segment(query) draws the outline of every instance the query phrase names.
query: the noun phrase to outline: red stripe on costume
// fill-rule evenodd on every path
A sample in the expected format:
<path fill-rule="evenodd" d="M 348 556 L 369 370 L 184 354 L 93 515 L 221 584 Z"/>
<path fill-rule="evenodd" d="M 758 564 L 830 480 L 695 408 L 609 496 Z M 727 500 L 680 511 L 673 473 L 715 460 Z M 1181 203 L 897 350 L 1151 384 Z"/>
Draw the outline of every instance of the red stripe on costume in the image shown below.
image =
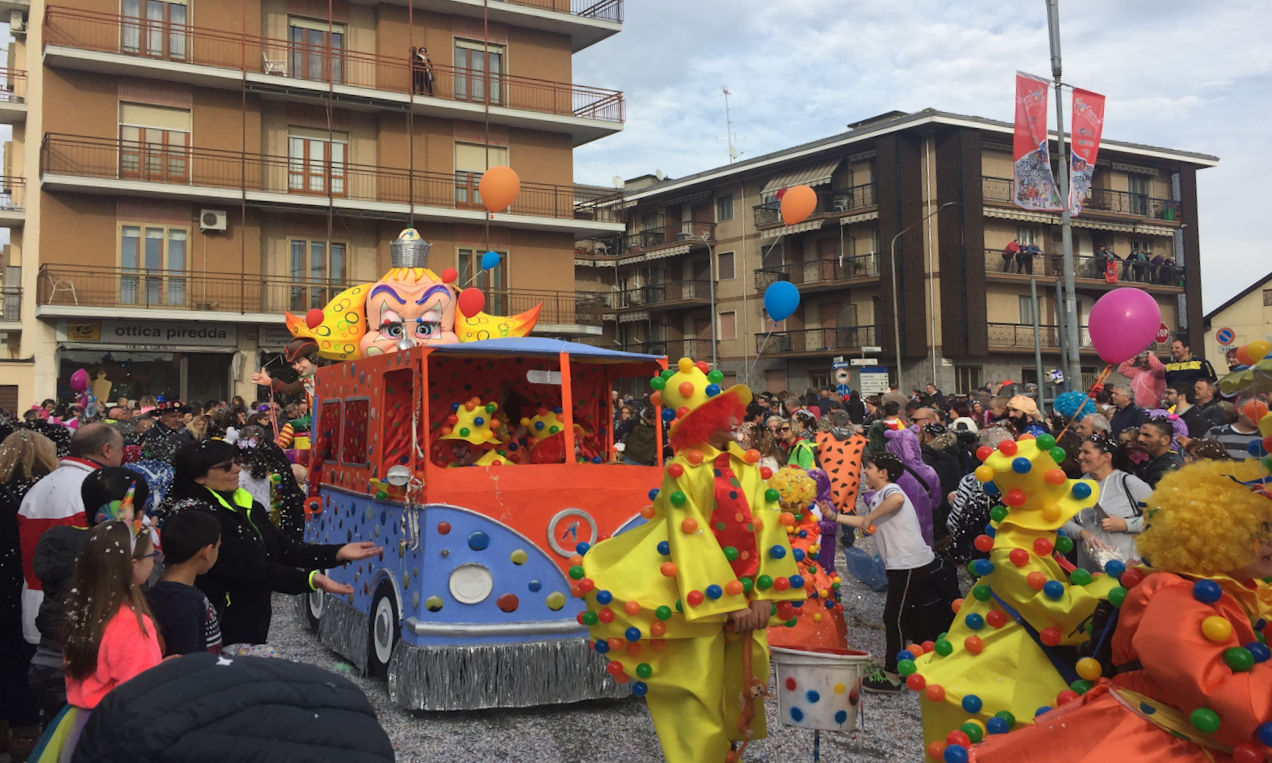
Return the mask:
<path fill-rule="evenodd" d="M 33 561 L 36 546 L 43 533 L 52 527 L 65 526 L 87 527 L 86 514 L 82 511 L 73 515 L 60 518 L 32 518 L 19 514 L 17 517 L 23 574 L 29 590 L 42 590 L 42 585 L 38 577 L 34 574 Z"/>

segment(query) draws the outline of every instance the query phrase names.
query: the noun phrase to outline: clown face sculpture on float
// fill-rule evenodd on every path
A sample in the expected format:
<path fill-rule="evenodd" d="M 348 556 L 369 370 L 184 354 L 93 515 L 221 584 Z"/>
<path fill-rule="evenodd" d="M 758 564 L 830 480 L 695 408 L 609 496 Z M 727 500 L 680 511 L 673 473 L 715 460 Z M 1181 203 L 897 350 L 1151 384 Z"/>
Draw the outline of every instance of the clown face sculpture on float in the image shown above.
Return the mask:
<path fill-rule="evenodd" d="M 439 276 L 426 266 L 431 244 L 423 240 L 415 229 L 407 227 L 391 245 L 391 268 L 378 282 L 350 287 L 337 295 L 323 309 L 313 308 L 303 318 L 287 313 L 285 317 L 288 329 L 294 336 L 312 338 L 319 346 L 319 355 L 327 359 L 343 361 L 409 349 L 416 346 L 450 344 L 487 339 L 528 336 L 537 321 L 540 305 L 516 316 L 505 317 L 490 315 L 480 310 L 484 300 L 478 291 L 475 299 L 468 299 L 471 288 L 461 293 L 455 282 L 459 276 L 454 268 L 446 268 Z"/>

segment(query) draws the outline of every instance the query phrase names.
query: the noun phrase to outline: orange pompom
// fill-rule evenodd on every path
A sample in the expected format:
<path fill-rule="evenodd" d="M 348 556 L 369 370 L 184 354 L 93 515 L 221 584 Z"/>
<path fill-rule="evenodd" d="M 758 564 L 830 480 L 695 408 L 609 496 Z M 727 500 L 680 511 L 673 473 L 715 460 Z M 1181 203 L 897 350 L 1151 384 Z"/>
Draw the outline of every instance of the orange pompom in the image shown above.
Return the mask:
<path fill-rule="evenodd" d="M 665 562 L 659 566 L 661 574 L 667 577 L 675 577 L 677 573 L 677 565 L 673 562 Z"/>
<path fill-rule="evenodd" d="M 629 615 L 637 615 L 641 610 L 641 606 L 638 602 L 632 601 L 627 601 L 624 605 L 625 612 Z"/>
<path fill-rule="evenodd" d="M 729 581 L 725 586 L 725 592 L 730 595 L 738 595 L 744 592 L 744 587 L 740 580 L 736 580 Z"/>
<path fill-rule="evenodd" d="M 698 529 L 698 524 L 697 520 L 691 517 L 683 519 L 680 526 L 683 533 L 688 534 L 694 534 Z"/>

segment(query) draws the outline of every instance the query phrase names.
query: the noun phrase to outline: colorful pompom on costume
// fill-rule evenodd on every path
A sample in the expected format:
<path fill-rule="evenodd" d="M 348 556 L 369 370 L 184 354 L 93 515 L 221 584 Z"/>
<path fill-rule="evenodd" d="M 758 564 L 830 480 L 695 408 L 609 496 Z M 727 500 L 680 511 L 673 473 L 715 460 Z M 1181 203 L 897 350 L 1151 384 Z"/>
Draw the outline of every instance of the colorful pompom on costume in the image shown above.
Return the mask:
<path fill-rule="evenodd" d="M 1099 683 L 1082 697 L 1037 718 L 1033 727 L 1001 737 L 992 737 L 970 750 L 971 761 L 1053 761 L 1114 760 L 1124 763 L 1168 761 L 1264 761 L 1272 754 L 1272 654 L 1266 644 L 1272 597 L 1267 581 L 1249 577 L 1272 572 L 1272 500 L 1242 484 L 1266 477 L 1257 461 L 1241 462 L 1200 461 L 1165 475 L 1148 501 L 1149 524 L 1141 537 L 1141 549 L 1154 568 L 1146 578 L 1129 569 L 1121 579 L 1127 589 L 1112 640 L 1111 677 L 1097 663 L 1089 673 Z"/>
<path fill-rule="evenodd" d="M 724 629 L 728 614 L 748 607 L 751 601 L 804 602 L 806 580 L 800 576 L 783 527 L 778 492 L 765 484 L 755 451 L 745 452 L 731 440 L 722 450 L 708 444 L 735 419 L 741 419 L 752 394 L 744 385 L 720 391 L 718 372 L 707 373 L 687 358 L 652 382 L 657 403 L 679 413 L 669 435 L 677 450 L 647 511 L 645 524 L 597 544 L 583 556 L 581 565 L 570 572 L 576 576 L 575 592 L 585 598 L 588 610 L 581 615 L 615 679 L 646 698 L 666 759 L 672 763 L 722 762 L 730 752 L 730 741 L 765 736 L 762 700 L 754 704 L 758 714 L 750 723 L 749 735 L 739 728 L 743 690 L 768 680 L 768 660 L 764 628 L 737 635 Z M 743 650 L 751 650 L 751 677 L 743 673 Z"/>
<path fill-rule="evenodd" d="M 965 734 L 969 726 L 1000 734 L 1016 723 L 1030 723 L 1039 707 L 1055 705 L 1058 694 L 1069 689 L 1073 658 L 1054 648 L 1074 646 L 1088 638 L 1082 624 L 1117 581 L 1109 576 L 1076 571 L 1071 577 L 1052 554 L 1055 548 L 1071 542 L 1055 533 L 1069 518 L 1097 501 L 1099 487 L 1091 480 L 1069 480 L 1057 464 L 1065 457 L 1049 434 L 1036 439 L 1025 434 L 1018 440 L 1003 440 L 996 451 L 984 445 L 977 455 L 985 462 L 974 471 L 988 493 L 1000 495 L 1004 505 L 993 508 L 991 527 L 975 540 L 976 547 L 990 556 L 971 562 L 971 573 L 979 579 L 962 603 L 948 635 L 909 665 L 898 663 L 910 688 L 923 691 L 922 710 L 925 743 L 943 745 L 952 731 Z"/>

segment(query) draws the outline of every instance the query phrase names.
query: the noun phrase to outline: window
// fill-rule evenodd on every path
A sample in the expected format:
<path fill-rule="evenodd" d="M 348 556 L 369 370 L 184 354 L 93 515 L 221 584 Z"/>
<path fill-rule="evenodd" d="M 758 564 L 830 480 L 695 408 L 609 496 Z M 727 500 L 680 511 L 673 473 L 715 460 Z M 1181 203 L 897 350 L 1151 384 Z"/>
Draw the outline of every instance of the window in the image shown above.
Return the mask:
<path fill-rule="evenodd" d="M 324 463 L 338 463 L 340 459 L 341 445 L 340 437 L 341 411 L 341 403 L 338 399 L 331 401 L 325 401 L 320 404 L 318 420 L 318 432 L 322 449 L 322 459 Z"/>
<path fill-rule="evenodd" d="M 172 227 L 130 224 L 120 226 L 120 303 L 124 305 L 165 306 L 182 307 L 187 306 L 188 229 Z"/>
<path fill-rule="evenodd" d="M 480 207 L 481 203 L 478 187 L 482 175 L 489 166 L 508 166 L 509 152 L 507 147 L 455 142 L 456 205 Z"/>
<path fill-rule="evenodd" d="M 981 378 L 981 374 L 982 370 L 980 366 L 962 365 L 955 365 L 955 392 L 960 393 L 967 393 L 975 391 L 982 385 Z"/>
<path fill-rule="evenodd" d="M 314 130 L 292 129 L 289 134 L 288 145 L 288 192 L 311 194 L 342 196 L 346 194 L 345 174 L 346 170 L 348 136 L 344 133 L 330 133 Z"/>
<path fill-rule="evenodd" d="M 186 60 L 188 30 L 186 26 L 187 16 L 186 3 L 182 0 L 167 2 L 160 0 L 123 0 L 123 18 L 121 28 L 121 50 L 126 53 L 180 61 Z"/>
<path fill-rule="evenodd" d="M 1031 297 L 1027 295 L 1021 295 L 1018 297 L 1019 309 L 1019 325 L 1032 325 L 1034 320 L 1033 306 L 1033 302 Z"/>
<path fill-rule="evenodd" d="M 485 252 L 472 249 L 458 249 L 458 283 L 462 286 L 470 284 L 483 290 L 486 296 L 486 312 L 498 315 L 504 314 L 507 306 L 507 252 L 499 252 L 500 262 L 496 267 L 488 270 L 482 270 L 480 264 Z"/>
<path fill-rule="evenodd" d="M 1020 225 L 1017 230 L 1017 235 L 1016 237 L 1020 244 L 1025 245 L 1037 244 L 1041 247 L 1041 242 L 1043 237 L 1039 229 L 1032 226 Z"/>
<path fill-rule="evenodd" d="M 720 312 L 718 318 L 718 340 L 731 340 L 736 338 L 736 312 L 731 311 L 729 312 Z"/>
<path fill-rule="evenodd" d="M 304 79 L 337 83 L 343 83 L 343 47 L 345 28 L 340 24 L 331 24 L 322 20 L 291 17 L 289 21 L 289 64 L 288 73 L 292 76 Z"/>
<path fill-rule="evenodd" d="M 341 462 L 348 465 L 361 465 L 369 463 L 368 436 L 369 410 L 369 400 L 364 398 L 344 401 L 342 449 Z"/>
<path fill-rule="evenodd" d="M 316 240 L 292 239 L 290 243 L 289 262 L 289 273 L 291 281 L 289 300 L 290 310 L 299 312 L 323 307 L 344 287 L 347 246 L 344 242 L 332 242 L 329 248 L 326 241 Z"/>
<path fill-rule="evenodd" d="M 716 198 L 716 222 L 725 222 L 733 219 L 733 197 L 730 195 Z"/>
<path fill-rule="evenodd" d="M 1263 304 L 1265 307 L 1272 306 L 1272 289 L 1263 289 Z"/>
<path fill-rule="evenodd" d="M 1131 174 L 1128 178 L 1128 183 L 1130 206 L 1129 212 L 1134 215 L 1148 216 L 1149 179 L 1143 175 Z"/>
<path fill-rule="evenodd" d="M 456 39 L 454 53 L 455 80 L 454 91 L 456 100 L 484 101 L 489 91 L 489 103 L 503 103 L 501 79 L 504 72 L 504 47 L 499 45 L 491 45 L 478 41 Z"/>
<path fill-rule="evenodd" d="M 119 129 L 120 141 L 119 172 L 121 178 L 158 182 L 187 182 L 189 178 L 189 155 L 191 110 L 125 102 L 120 104 Z"/>
<path fill-rule="evenodd" d="M 717 276 L 719 280 L 731 280 L 735 278 L 735 257 L 733 252 L 722 252 L 717 255 Z"/>

